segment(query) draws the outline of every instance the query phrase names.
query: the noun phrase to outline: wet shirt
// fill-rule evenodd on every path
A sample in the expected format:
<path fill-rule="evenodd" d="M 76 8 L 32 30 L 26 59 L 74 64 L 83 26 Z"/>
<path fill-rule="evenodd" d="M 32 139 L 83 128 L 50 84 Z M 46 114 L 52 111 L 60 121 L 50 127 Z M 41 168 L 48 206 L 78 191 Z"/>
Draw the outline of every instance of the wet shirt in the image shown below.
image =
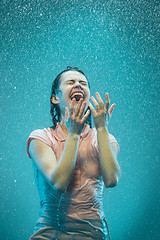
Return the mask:
<path fill-rule="evenodd" d="M 39 218 L 36 224 L 35 232 L 31 239 L 78 239 L 76 240 L 85 239 L 105 239 L 109 240 L 109 233 L 107 223 L 104 217 L 103 206 L 103 202 L 104 184 L 102 178 L 100 169 L 98 148 L 97 139 L 97 133 L 95 128 L 91 129 L 86 123 L 84 130 L 80 136 L 76 164 L 70 183 L 65 191 L 63 192 L 50 185 L 39 170 L 34 162 L 33 163 L 34 175 L 40 198 L 40 207 Z M 30 143 L 32 139 L 39 139 L 50 147 L 52 148 L 58 162 L 63 152 L 64 146 L 67 138 L 59 124 L 58 124 L 55 130 L 51 128 L 38 129 L 32 132 L 27 141 L 27 155 L 31 158 L 28 151 Z M 111 145 L 115 142 L 119 151 L 119 146 L 113 135 L 109 134 L 109 138 Z"/>

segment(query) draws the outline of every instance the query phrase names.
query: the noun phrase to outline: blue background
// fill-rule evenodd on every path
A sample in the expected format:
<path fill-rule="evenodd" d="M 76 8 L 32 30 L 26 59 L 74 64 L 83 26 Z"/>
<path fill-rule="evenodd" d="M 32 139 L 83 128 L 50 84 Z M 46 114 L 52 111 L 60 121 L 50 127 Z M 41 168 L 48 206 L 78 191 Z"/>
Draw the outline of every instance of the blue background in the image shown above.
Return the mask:
<path fill-rule="evenodd" d="M 26 140 L 32 130 L 51 126 L 50 105 L 51 84 L 58 73 L 68 66 L 76 66 L 83 70 L 88 77 L 91 85 L 91 92 L 93 96 L 97 90 L 104 99 L 105 91 L 109 93 L 111 105 L 115 101 L 116 105 L 109 126 L 109 130 L 116 138 L 121 148 L 118 160 L 122 170 L 122 177 L 119 183 L 115 188 L 106 190 L 104 200 L 104 209 L 107 221 L 109 225 L 112 240 L 160 240 L 160 222 L 159 218 L 160 210 L 159 206 L 160 190 L 159 184 L 160 180 L 159 171 L 160 171 L 159 154 L 160 137 L 159 132 L 159 71 L 158 58 L 159 54 L 158 1 L 144 0 L 101 0 L 97 1 L 91 0 L 82 1 L 74 0 L 70 1 L 66 0 L 62 1 L 58 0 L 11 1 L 3 0 L 1 4 L 1 65 L 1 119 L 2 123 L 1 136 L 1 155 L 0 214 L 1 218 L 0 233 L 1 240 L 22 240 L 29 239 L 38 216 L 39 206 L 39 198 L 34 180 L 31 160 L 25 155 Z"/>

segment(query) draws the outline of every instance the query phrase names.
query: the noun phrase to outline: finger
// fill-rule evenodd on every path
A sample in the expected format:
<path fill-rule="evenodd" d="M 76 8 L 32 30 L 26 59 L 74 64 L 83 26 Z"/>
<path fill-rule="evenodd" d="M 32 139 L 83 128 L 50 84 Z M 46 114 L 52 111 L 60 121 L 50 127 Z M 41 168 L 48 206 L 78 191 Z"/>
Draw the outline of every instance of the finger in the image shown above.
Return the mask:
<path fill-rule="evenodd" d="M 89 106 L 91 111 L 92 111 L 94 117 L 96 115 L 96 111 L 95 110 L 91 103 L 89 101 Z"/>
<path fill-rule="evenodd" d="M 66 109 L 65 114 L 65 121 L 68 121 L 69 115 L 69 110 L 66 106 L 65 111 Z"/>
<path fill-rule="evenodd" d="M 104 106 L 103 101 L 99 93 L 97 92 L 96 91 L 96 96 L 98 100 L 100 108 L 103 108 Z"/>
<path fill-rule="evenodd" d="M 116 103 L 112 104 L 109 110 L 110 117 L 111 117 L 114 107 L 116 104 L 114 104 Z"/>
<path fill-rule="evenodd" d="M 72 116 L 74 112 L 74 108 L 76 99 L 74 97 L 71 102 L 70 112 L 70 116 Z"/>
<path fill-rule="evenodd" d="M 83 101 L 83 98 L 81 98 L 78 103 L 75 109 L 75 116 L 78 116 L 79 114 L 80 109 Z"/>
<path fill-rule="evenodd" d="M 107 94 L 106 92 L 105 96 L 106 100 L 105 107 L 108 112 L 109 104 L 110 104 L 108 92 Z"/>
<path fill-rule="evenodd" d="M 108 111 L 107 118 L 107 123 L 108 123 L 111 117 L 109 112 Z"/>
<path fill-rule="evenodd" d="M 86 105 L 86 102 L 83 102 L 80 109 L 78 117 L 81 118 L 83 117 L 81 116 L 83 116 Z"/>
<path fill-rule="evenodd" d="M 93 102 L 95 106 L 97 111 L 99 110 L 99 105 L 95 98 L 92 96 L 91 99 Z"/>
<path fill-rule="evenodd" d="M 82 123 L 84 123 L 87 119 L 90 113 L 90 110 L 87 110 L 87 111 L 83 118 L 82 119 Z"/>

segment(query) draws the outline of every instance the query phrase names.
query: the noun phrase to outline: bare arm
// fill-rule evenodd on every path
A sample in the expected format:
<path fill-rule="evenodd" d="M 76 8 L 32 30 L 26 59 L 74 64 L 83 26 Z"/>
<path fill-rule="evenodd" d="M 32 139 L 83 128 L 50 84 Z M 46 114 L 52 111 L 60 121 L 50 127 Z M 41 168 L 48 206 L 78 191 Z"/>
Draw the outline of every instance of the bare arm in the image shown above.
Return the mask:
<path fill-rule="evenodd" d="M 62 154 L 61 158 L 59 159 L 58 164 L 55 155 L 52 149 L 47 145 L 41 141 L 36 139 L 31 141 L 29 149 L 29 154 L 30 152 L 31 157 L 34 161 L 43 174 L 51 185 L 54 185 L 57 189 L 64 190 L 67 186 L 68 185 L 73 172 L 75 166 L 78 147 L 79 136 L 76 134 L 69 134 L 67 138 L 63 153 Z"/>
<path fill-rule="evenodd" d="M 97 129 L 97 137 L 99 150 L 100 164 L 102 174 L 104 182 L 106 187 L 113 187 L 117 184 L 121 174 L 121 172 L 117 159 L 117 148 L 116 144 L 111 146 L 110 142 L 109 141 L 108 130 L 105 128 L 101 128 Z"/>
<path fill-rule="evenodd" d="M 106 118 L 108 112 L 109 102 L 109 97 L 107 93 L 106 96 L 106 102 L 105 107 L 99 93 L 96 93 L 97 98 L 99 102 L 96 101 L 94 97 L 91 98 L 95 106 L 96 110 L 93 107 L 91 103 L 90 104 L 90 108 L 93 114 L 93 118 L 97 132 L 97 138 L 99 151 L 100 165 L 101 171 L 105 186 L 108 187 L 113 187 L 117 184 L 119 177 L 120 179 L 121 172 L 117 159 L 117 152 L 118 154 L 117 147 L 118 146 L 113 145 L 112 147 L 109 141 L 108 128 L 105 126 Z M 110 115 L 112 114 L 113 108 L 115 104 L 113 104 L 110 109 Z"/>
<path fill-rule="evenodd" d="M 59 159 L 58 164 L 55 155 L 51 148 L 40 140 L 32 140 L 29 148 L 29 152 L 32 158 L 36 164 L 48 181 L 50 185 L 54 185 L 57 189 L 61 190 L 65 190 L 69 183 L 75 166 L 78 148 L 79 136 L 81 133 L 84 127 L 85 122 L 89 114 L 89 110 L 84 116 L 84 111 L 86 104 L 83 100 L 80 100 L 76 107 L 75 106 L 75 99 L 72 100 L 72 101 L 70 113 L 70 125 L 69 132 L 61 158 Z"/>

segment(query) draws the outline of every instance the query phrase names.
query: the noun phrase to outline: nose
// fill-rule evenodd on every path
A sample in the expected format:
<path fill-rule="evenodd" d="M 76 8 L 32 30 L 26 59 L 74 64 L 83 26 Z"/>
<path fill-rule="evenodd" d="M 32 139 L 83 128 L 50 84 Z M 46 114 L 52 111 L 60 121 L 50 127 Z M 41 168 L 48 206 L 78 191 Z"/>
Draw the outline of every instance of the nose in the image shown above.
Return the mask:
<path fill-rule="evenodd" d="M 77 82 L 76 83 L 75 81 L 74 88 L 78 88 L 82 89 L 82 87 L 81 83 Z"/>

